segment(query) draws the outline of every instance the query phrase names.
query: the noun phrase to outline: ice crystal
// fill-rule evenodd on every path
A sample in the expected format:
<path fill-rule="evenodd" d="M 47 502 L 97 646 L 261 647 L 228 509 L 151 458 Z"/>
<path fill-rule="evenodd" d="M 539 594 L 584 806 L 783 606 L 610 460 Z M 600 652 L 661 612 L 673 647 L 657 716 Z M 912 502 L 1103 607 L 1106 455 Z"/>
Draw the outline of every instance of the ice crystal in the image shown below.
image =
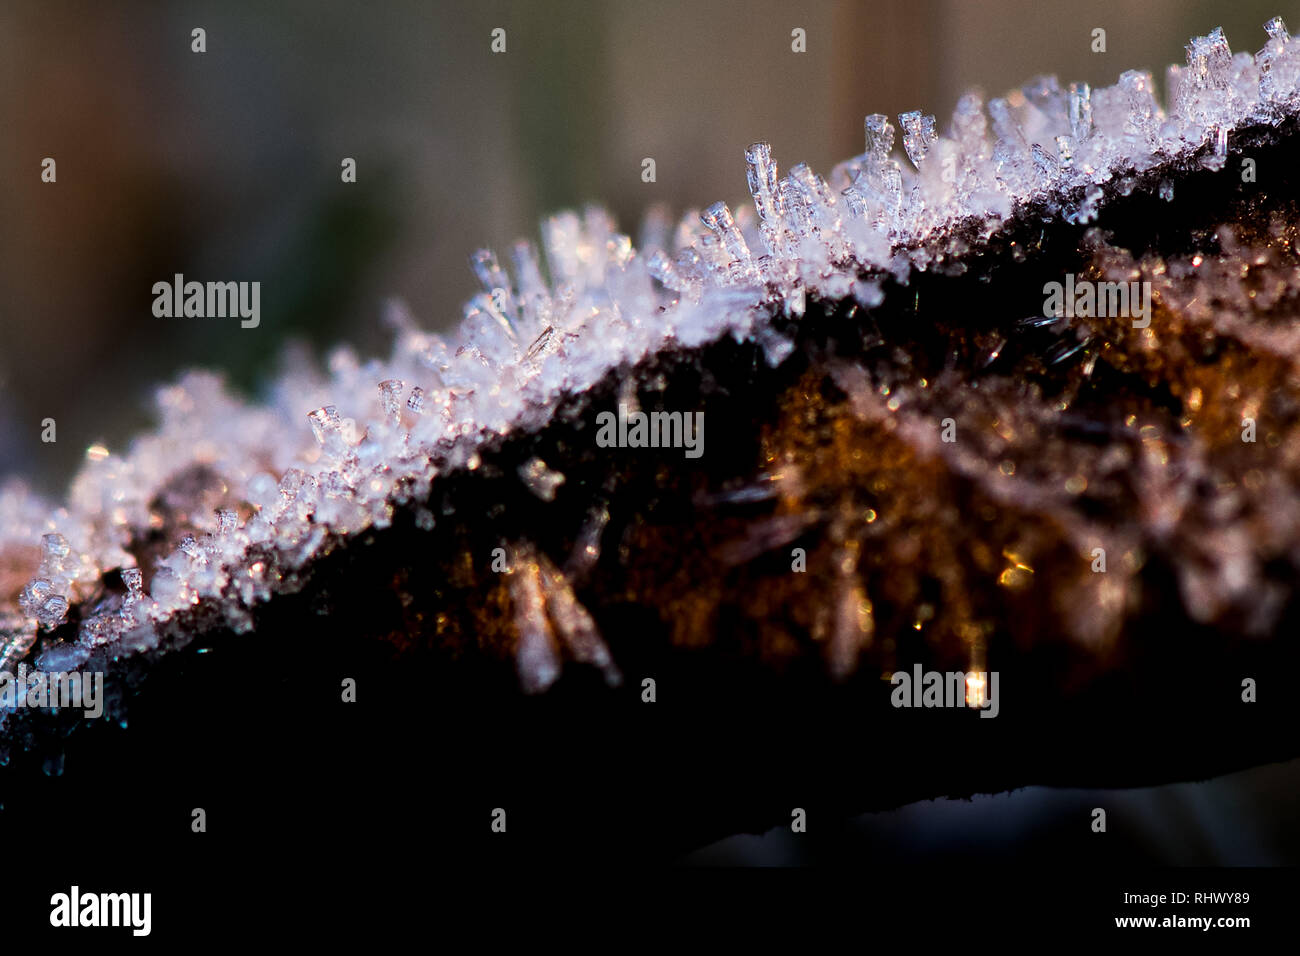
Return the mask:
<path fill-rule="evenodd" d="M 437 474 L 477 467 L 484 440 L 545 422 L 562 397 L 587 389 L 608 371 L 668 344 L 691 347 L 729 336 L 757 338 L 774 365 L 792 349 L 771 317 L 799 318 L 809 296 L 854 300 L 868 310 L 883 301 L 882 279 L 905 281 L 913 271 L 944 267 L 964 250 L 963 229 L 988 237 L 1019 210 L 1032 206 L 1070 222 L 1090 222 L 1102 197 L 1101 186 L 1168 163 L 1224 164 L 1233 130 L 1249 124 L 1277 123 L 1300 107 L 1300 47 L 1276 18 L 1266 25 L 1267 43 L 1256 56 L 1233 54 L 1219 29 L 1188 43 L 1186 66 L 1169 68 L 1167 103 L 1158 102 L 1151 74 L 1132 70 L 1107 89 L 1040 78 L 1000 99 L 963 96 L 945 133 L 921 110 L 898 116 L 905 162 L 896 157 L 896 126 L 882 114 L 865 118 L 865 150 L 823 177 L 801 163 L 782 177 L 767 143 L 755 143 L 744 155 L 752 210 L 716 203 L 687 215 L 675 231 L 659 212 L 649 218 L 639 250 L 598 207 L 557 215 L 543 223 L 541 255 L 526 241 L 511 249 L 512 275 L 485 249 L 470 258 L 482 292 L 466 304 L 458 333 L 448 337 L 420 329 L 399 305 L 388 312 L 396 340 L 389 359 L 364 360 L 342 347 L 322 371 L 293 356 L 263 405 L 246 405 L 209 373 L 193 373 L 157 393 L 159 426 L 118 453 L 92 446 L 65 504 L 55 507 L 16 482 L 0 488 L 0 559 L 32 561 L 16 606 L 0 607 L 0 667 L 11 667 L 29 651 L 38 630 L 64 627 L 70 605 L 88 602 L 106 573 L 119 571 L 126 597 L 83 607 L 72 640 L 82 648 L 119 640 L 125 648 L 148 646 L 150 632 L 180 610 L 202 604 L 236 631 L 251 627 L 250 609 L 284 588 L 326 541 L 390 523 L 395 506 L 421 507 Z M 508 578 L 519 621 L 519 659 L 525 687 L 543 688 L 555 678 L 561 646 L 619 678 L 566 578 L 591 562 L 607 512 L 595 509 L 582 551 L 563 573 L 525 548 Z M 838 599 L 837 641 L 852 647 L 868 627 L 869 605 L 847 585 Z M 520 479 L 542 500 L 552 499 L 564 477 L 536 457 L 520 470 Z M 142 568 L 135 543 L 151 534 L 164 536 L 168 551 Z"/>
<path fill-rule="evenodd" d="M 520 477 L 529 488 L 540 498 L 547 501 L 553 500 L 557 489 L 565 480 L 564 475 L 549 468 L 542 459 L 535 457 L 519 468 Z"/>

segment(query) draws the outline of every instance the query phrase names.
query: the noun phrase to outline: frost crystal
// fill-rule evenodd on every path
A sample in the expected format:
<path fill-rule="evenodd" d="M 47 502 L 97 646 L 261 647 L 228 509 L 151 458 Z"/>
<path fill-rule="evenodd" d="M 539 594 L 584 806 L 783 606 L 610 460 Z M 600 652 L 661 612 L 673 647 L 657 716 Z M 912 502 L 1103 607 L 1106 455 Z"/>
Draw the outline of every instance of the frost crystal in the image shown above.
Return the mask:
<path fill-rule="evenodd" d="M 924 116 L 918 111 L 912 111 L 899 115 L 900 123 L 904 131 L 904 148 L 910 160 L 919 168 L 928 153 L 935 138 L 936 122 L 934 116 Z"/>
<path fill-rule="evenodd" d="M 897 117 L 906 164 L 895 157 L 896 127 L 882 114 L 865 118 L 865 150 L 823 177 L 801 164 L 782 177 L 767 143 L 753 144 L 744 156 L 752 210 L 718 202 L 688 214 L 674 230 L 660 212 L 650 215 L 640 251 L 598 207 L 556 215 L 542 226 L 542 256 L 526 241 L 510 250 L 511 273 L 486 249 L 469 260 L 483 291 L 466 304 L 459 332 L 450 338 L 420 329 L 399 305 L 388 310 L 396 341 L 388 360 L 365 360 L 343 347 L 321 371 L 293 355 L 265 405 L 246 406 L 209 373 L 194 373 L 157 393 L 159 427 L 118 453 L 93 446 L 64 506 L 50 505 L 16 482 L 0 487 L 0 557 L 32 569 L 15 606 L 0 606 L 0 667 L 11 668 L 30 650 L 38 629 L 63 629 L 71 605 L 81 605 L 74 641 L 83 648 L 119 640 L 125 649 L 148 646 L 150 629 L 197 604 L 237 631 L 251 628 L 251 609 L 284 588 L 329 539 L 387 525 L 399 505 L 422 507 L 437 474 L 477 467 L 483 441 L 545 422 L 561 398 L 591 387 L 609 371 L 668 344 L 692 347 L 728 336 L 757 338 L 774 365 L 792 348 L 770 319 L 802 316 L 808 296 L 854 301 L 865 310 L 881 304 L 884 280 L 906 281 L 913 272 L 944 268 L 966 249 L 970 230 L 987 239 L 1018 210 L 1031 206 L 1074 223 L 1094 218 L 1103 185 L 1173 162 L 1223 166 L 1234 131 L 1248 124 L 1276 124 L 1300 108 L 1300 47 L 1276 18 L 1266 25 L 1267 43 L 1256 56 L 1233 55 L 1221 30 L 1189 42 L 1186 66 L 1169 68 L 1167 103 L 1158 103 L 1150 73 L 1125 72 L 1114 87 L 1098 89 L 1042 77 L 1000 99 L 962 96 L 947 132 L 918 110 Z M 561 646 L 617 678 L 595 628 L 565 579 L 597 554 L 603 521 L 595 511 L 584 547 L 564 572 L 525 552 L 508 580 L 521 616 L 519 662 L 526 687 L 541 688 L 554 681 Z M 543 502 L 553 499 L 563 476 L 535 457 L 517 476 Z M 863 606 L 856 593 L 841 595 L 845 646 L 859 639 Z M 118 570 L 127 594 L 89 604 L 106 574 Z M 166 552 L 137 567 L 133 543 L 164 538 Z"/>
<path fill-rule="evenodd" d="M 539 458 L 535 457 L 519 468 L 520 477 L 529 488 L 541 499 L 547 501 L 554 500 L 557 488 L 566 480 L 564 475 L 551 469 Z"/>

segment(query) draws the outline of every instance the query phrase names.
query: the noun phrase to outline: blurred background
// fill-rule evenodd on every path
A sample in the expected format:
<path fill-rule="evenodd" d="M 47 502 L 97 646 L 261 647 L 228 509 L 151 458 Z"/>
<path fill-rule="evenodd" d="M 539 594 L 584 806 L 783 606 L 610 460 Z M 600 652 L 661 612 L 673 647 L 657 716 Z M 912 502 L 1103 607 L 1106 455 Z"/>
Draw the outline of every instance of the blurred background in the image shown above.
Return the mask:
<path fill-rule="evenodd" d="M 1269 16 L 1294 14 L 1274 0 L 1092 0 L 1068 3 L 1051 0 L 653 0 L 441 0 L 437 2 L 174 2 L 163 4 L 4 0 L 0 14 L 0 475 L 22 474 L 49 497 L 59 498 L 89 443 L 102 440 L 117 450 L 147 421 L 152 387 L 193 365 L 223 369 L 234 387 L 254 396 L 289 339 L 304 339 L 319 351 L 348 340 L 366 355 L 386 350 L 382 302 L 402 298 L 425 326 L 452 326 L 475 285 L 465 259 L 483 244 L 504 254 L 517 237 L 536 237 L 539 217 L 563 208 L 602 201 L 633 236 L 643 209 L 658 201 L 680 210 L 746 198 L 743 149 L 755 140 L 768 139 L 782 168 L 803 160 L 825 174 L 835 162 L 863 150 L 862 116 L 920 108 L 945 123 L 960 93 L 975 85 L 996 96 L 1041 73 L 1108 85 L 1124 70 L 1183 62 L 1185 40 L 1222 24 L 1235 51 L 1259 49 Z M 180 273 L 192 280 L 261 281 L 261 327 L 242 331 L 236 319 L 160 319 L 152 316 L 152 285 Z M 357 183 L 339 180 L 344 156 L 357 160 Z M 41 443 L 41 420 L 57 420 L 57 443 Z M 508 31 L 505 55 L 489 51 L 495 27 Z M 44 157 L 57 161 L 57 183 L 39 180 Z M 807 53 L 791 53 L 791 30 L 806 30 Z M 191 53 L 193 28 L 206 29 L 207 53 Z M 1093 53 L 1091 30 L 1106 29 L 1106 53 Z M 642 159 L 655 159 L 657 182 L 642 182 Z"/>
<path fill-rule="evenodd" d="M 824 813 L 814 826 L 810 810 L 808 832 L 796 834 L 781 826 L 763 834 L 736 834 L 690 854 L 682 863 L 694 866 L 796 866 L 871 860 L 874 867 L 949 864 L 971 873 L 982 867 L 1005 865 L 1092 867 L 1166 867 L 1238 867 L 1293 866 L 1300 857 L 1300 817 L 1295 812 L 1296 795 L 1300 790 L 1300 760 L 1289 760 L 1200 781 L 1127 789 L 1087 789 L 1034 786 L 995 794 L 978 794 L 969 799 L 922 800 L 887 812 L 865 814 L 842 821 Z M 1091 830 L 1092 808 L 1106 808 L 1107 828 L 1104 839 Z"/>

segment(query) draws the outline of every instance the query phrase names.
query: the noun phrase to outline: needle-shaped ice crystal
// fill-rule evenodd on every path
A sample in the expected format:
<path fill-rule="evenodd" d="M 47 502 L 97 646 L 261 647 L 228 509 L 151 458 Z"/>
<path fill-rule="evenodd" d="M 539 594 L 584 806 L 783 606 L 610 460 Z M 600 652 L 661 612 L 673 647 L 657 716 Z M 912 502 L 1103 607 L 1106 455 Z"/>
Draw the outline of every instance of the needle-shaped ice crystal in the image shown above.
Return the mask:
<path fill-rule="evenodd" d="M 935 138 L 936 121 L 933 115 L 924 115 L 918 111 L 910 111 L 900 114 L 899 119 L 904 135 L 904 148 L 911 162 L 919 168 L 930 150 Z"/>

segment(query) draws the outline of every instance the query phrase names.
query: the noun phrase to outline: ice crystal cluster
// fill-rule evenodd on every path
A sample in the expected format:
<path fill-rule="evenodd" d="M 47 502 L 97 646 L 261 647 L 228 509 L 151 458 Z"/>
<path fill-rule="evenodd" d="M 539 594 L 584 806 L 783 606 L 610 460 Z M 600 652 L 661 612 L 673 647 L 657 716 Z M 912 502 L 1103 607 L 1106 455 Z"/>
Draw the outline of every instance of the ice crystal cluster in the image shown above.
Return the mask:
<path fill-rule="evenodd" d="M 202 605 L 236 631 L 251 628 L 251 608 L 295 584 L 294 575 L 329 540 L 388 524 L 396 507 L 411 507 L 424 528 L 437 518 L 424 504 L 436 474 L 479 467 L 478 450 L 490 437 L 545 423 L 561 397 L 587 389 L 612 369 L 666 346 L 693 348 L 728 335 L 757 340 L 774 366 L 794 348 L 770 319 L 801 317 L 809 295 L 872 307 L 882 302 L 886 277 L 905 283 L 914 270 L 960 270 L 970 241 L 993 236 L 1019 209 L 1080 224 L 1091 221 L 1107 187 L 1123 194 L 1137 175 L 1166 164 L 1193 162 L 1213 169 L 1226 161 L 1229 135 L 1246 124 L 1279 124 L 1300 106 L 1300 46 L 1274 18 L 1262 51 L 1233 54 L 1219 29 L 1187 44 L 1187 65 L 1167 68 L 1163 105 L 1149 72 L 1129 71 L 1103 90 L 1042 77 L 1001 98 L 962 97 L 945 135 L 931 115 L 867 116 L 865 150 L 823 177 L 801 163 L 781 176 L 767 144 L 754 144 L 745 154 L 751 203 L 735 212 L 722 202 L 688 214 L 676 228 L 659 212 L 649 215 L 638 250 L 601 209 L 559 215 L 544 223 L 542 256 L 526 241 L 514 246 L 509 276 L 490 250 L 471 257 L 483 291 L 466 305 L 459 331 L 449 338 L 420 330 L 399 306 L 389 312 L 397 334 L 391 358 L 362 361 L 346 347 L 334 353 L 325 371 L 293 358 L 262 405 L 244 404 L 212 374 L 194 373 L 157 393 L 161 424 L 120 453 L 93 446 L 65 504 L 51 505 L 15 481 L 0 488 L 0 579 L 24 575 L 16 605 L 0 606 L 0 667 L 11 668 L 28 654 L 39 632 L 64 626 L 71 606 L 80 606 L 76 637 L 47 652 L 42 666 L 73 667 L 98 647 L 126 653 L 154 645 L 159 625 L 183 609 Z M 557 464 L 536 459 L 519 476 L 545 501 L 564 477 Z M 101 581 L 116 570 L 123 586 L 106 592 Z M 160 545 L 150 552 L 139 546 L 152 536 Z"/>

